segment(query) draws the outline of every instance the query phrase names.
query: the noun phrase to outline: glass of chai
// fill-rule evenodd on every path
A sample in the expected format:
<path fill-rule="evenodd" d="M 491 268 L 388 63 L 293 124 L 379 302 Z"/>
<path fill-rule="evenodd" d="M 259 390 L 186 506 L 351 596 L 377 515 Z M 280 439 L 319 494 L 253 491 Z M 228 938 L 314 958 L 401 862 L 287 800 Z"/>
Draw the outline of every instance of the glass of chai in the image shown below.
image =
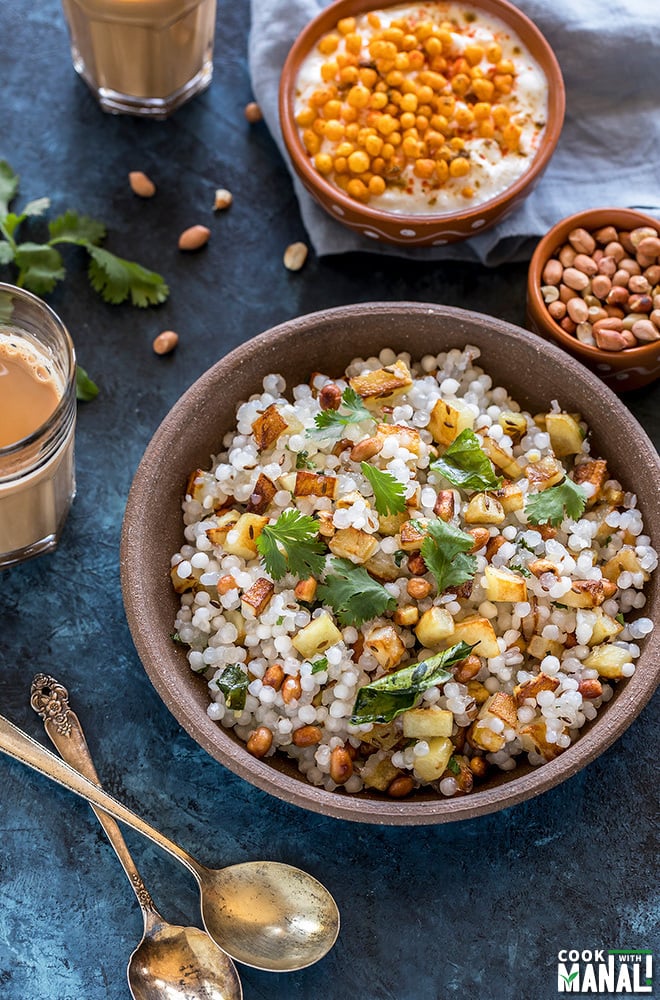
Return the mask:
<path fill-rule="evenodd" d="M 138 115 L 159 119 L 165 118 L 181 105 L 210 84 L 213 68 L 212 62 L 216 9 L 216 0 L 62 0 L 64 13 L 68 24 L 74 68 L 88 85 L 105 111 Z"/>
<path fill-rule="evenodd" d="M 76 413 L 75 355 L 72 340 L 60 319 L 40 298 L 18 287 L 0 283 L 0 569 L 55 547 L 75 493 L 74 432 Z"/>

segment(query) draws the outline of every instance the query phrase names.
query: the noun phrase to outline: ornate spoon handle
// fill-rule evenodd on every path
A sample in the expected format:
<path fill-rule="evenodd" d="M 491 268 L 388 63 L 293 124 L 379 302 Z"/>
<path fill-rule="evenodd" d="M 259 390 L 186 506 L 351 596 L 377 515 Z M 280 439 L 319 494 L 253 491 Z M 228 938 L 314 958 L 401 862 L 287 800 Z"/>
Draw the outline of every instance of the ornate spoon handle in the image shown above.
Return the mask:
<path fill-rule="evenodd" d="M 51 676 L 39 673 L 33 680 L 31 691 L 31 706 L 43 719 L 46 732 L 64 760 L 95 784 L 101 786 L 79 719 L 69 705 L 67 689 Z M 117 822 L 110 816 L 92 804 L 93 810 L 104 830 L 131 884 L 143 913 L 145 927 L 162 920 L 131 856 Z"/>
<path fill-rule="evenodd" d="M 33 739 L 0 714 L 0 750 L 85 799 L 148 838 L 184 864 L 199 881 L 203 868 L 192 856 L 102 789 Z"/>

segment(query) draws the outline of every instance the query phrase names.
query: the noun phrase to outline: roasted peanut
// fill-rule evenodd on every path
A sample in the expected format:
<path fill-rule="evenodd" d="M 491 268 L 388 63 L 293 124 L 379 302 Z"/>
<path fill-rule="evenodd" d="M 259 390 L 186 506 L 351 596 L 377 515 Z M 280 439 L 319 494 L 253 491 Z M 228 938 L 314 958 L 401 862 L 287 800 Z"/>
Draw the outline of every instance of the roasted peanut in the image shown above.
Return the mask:
<path fill-rule="evenodd" d="M 415 786 L 414 779 L 408 775 L 401 774 L 393 779 L 390 783 L 387 789 L 387 794 L 393 798 L 404 798 L 412 792 Z"/>
<path fill-rule="evenodd" d="M 172 352 L 178 343 L 179 337 L 175 331 L 170 330 L 166 330 L 156 336 L 152 344 L 153 351 L 159 355 L 164 355 Z"/>
<path fill-rule="evenodd" d="M 247 121 L 252 124 L 256 123 L 262 120 L 263 116 L 260 106 L 255 102 L 249 102 L 244 109 L 244 115 Z"/>
<path fill-rule="evenodd" d="M 439 490 L 433 510 L 437 517 L 446 522 L 448 522 L 454 516 L 455 501 L 454 492 L 451 490 Z"/>
<path fill-rule="evenodd" d="M 323 733 L 320 727 L 313 725 L 305 725 L 293 732 L 292 741 L 297 747 L 305 747 L 317 744 L 321 741 Z"/>
<path fill-rule="evenodd" d="M 477 527 L 468 530 L 467 534 L 471 534 L 474 539 L 474 543 L 469 552 L 472 553 L 476 552 L 489 542 L 490 537 L 490 533 L 488 529 L 483 527 Z"/>
<path fill-rule="evenodd" d="M 272 731 L 266 726 L 260 726 L 251 733 L 247 741 L 247 751 L 257 758 L 265 757 L 272 745 L 273 737 Z"/>
<path fill-rule="evenodd" d="M 384 445 L 383 439 L 374 435 L 359 442 L 351 449 L 350 456 L 351 460 L 355 462 L 367 461 L 381 451 Z"/>
<path fill-rule="evenodd" d="M 406 588 L 409 596 L 415 600 L 421 600 L 428 596 L 432 589 L 431 583 L 422 577 L 412 577 L 407 582 Z"/>
<path fill-rule="evenodd" d="M 340 406 L 342 397 L 342 393 L 339 387 L 334 383 L 328 381 L 321 389 L 319 393 L 319 405 L 322 410 L 331 410 L 336 411 Z"/>
<path fill-rule="evenodd" d="M 262 679 L 262 684 L 265 686 L 271 687 L 278 691 L 282 684 L 284 677 L 284 671 L 281 665 L 277 663 L 270 665 L 266 670 Z"/>
<path fill-rule="evenodd" d="M 469 766 L 475 778 L 482 778 L 486 776 L 489 768 L 488 762 L 482 757 L 476 757 L 470 758 Z"/>
<path fill-rule="evenodd" d="M 454 678 L 456 682 L 465 684 L 469 681 L 474 679 L 480 671 L 482 666 L 480 657 L 475 654 L 471 654 L 463 660 L 459 662 L 454 670 Z"/>
<path fill-rule="evenodd" d="M 329 770 L 330 776 L 335 783 L 339 785 L 346 783 L 353 774 L 353 762 L 349 751 L 344 747 L 336 747 L 331 751 Z"/>
<path fill-rule="evenodd" d="M 282 697 L 285 703 L 287 704 L 300 698 L 302 690 L 299 678 L 294 676 L 287 676 L 283 682 L 281 688 Z"/>
<path fill-rule="evenodd" d="M 602 683 L 596 678 L 591 679 L 584 679 L 579 682 L 578 689 L 583 698 L 590 700 L 598 698 L 602 695 Z"/>
<path fill-rule="evenodd" d="M 568 236 L 568 241 L 577 254 L 584 254 L 588 255 L 592 254 L 596 247 L 596 243 L 592 235 L 585 228 L 579 227 L 572 230 Z"/>

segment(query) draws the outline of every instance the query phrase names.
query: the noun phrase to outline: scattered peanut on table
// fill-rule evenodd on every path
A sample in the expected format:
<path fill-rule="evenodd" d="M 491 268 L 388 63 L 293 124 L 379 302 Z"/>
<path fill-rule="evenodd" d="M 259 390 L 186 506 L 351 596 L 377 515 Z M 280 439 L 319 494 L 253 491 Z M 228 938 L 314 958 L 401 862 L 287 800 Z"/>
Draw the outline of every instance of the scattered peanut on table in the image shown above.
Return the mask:
<path fill-rule="evenodd" d="M 156 187 L 154 183 L 144 172 L 138 171 L 131 171 L 128 176 L 130 186 L 133 192 L 140 197 L 145 198 L 152 198 L 156 191 Z"/>
<path fill-rule="evenodd" d="M 220 211 L 226 209 L 232 204 L 233 196 L 229 190 L 225 189 L 216 189 L 214 200 L 214 211 Z"/>
<path fill-rule="evenodd" d="M 255 102 L 249 102 L 245 107 L 244 114 L 247 121 L 252 124 L 256 123 L 262 120 L 263 116 L 260 106 Z"/>
<path fill-rule="evenodd" d="M 549 315 L 567 333 L 574 336 L 582 343 L 609 351 L 619 351 L 660 340 L 660 239 L 658 230 L 649 226 L 639 227 L 629 232 L 606 226 L 591 233 L 579 226 L 569 233 L 567 242 L 547 261 L 543 270 L 541 290 Z"/>
<path fill-rule="evenodd" d="M 304 242 L 294 242 L 286 248 L 283 259 L 284 265 L 288 270 L 297 271 L 303 267 L 308 255 L 308 248 Z"/>
<path fill-rule="evenodd" d="M 181 233 L 179 237 L 178 244 L 179 249 L 186 251 L 191 251 L 199 249 L 207 243 L 211 234 L 210 229 L 201 225 L 193 225 Z"/>
<path fill-rule="evenodd" d="M 152 345 L 154 352 L 159 355 L 164 355 L 172 352 L 177 345 L 179 338 L 177 332 L 170 330 L 165 330 L 156 336 Z"/>

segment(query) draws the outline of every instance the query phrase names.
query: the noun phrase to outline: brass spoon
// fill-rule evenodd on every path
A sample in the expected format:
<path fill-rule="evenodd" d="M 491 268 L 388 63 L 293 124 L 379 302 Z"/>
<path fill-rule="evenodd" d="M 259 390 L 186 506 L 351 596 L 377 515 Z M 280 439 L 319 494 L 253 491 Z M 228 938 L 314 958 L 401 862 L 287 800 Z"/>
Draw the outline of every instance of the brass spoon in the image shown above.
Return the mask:
<path fill-rule="evenodd" d="M 222 869 L 209 869 L 133 812 L 0 715 L 0 750 L 67 788 L 144 835 L 184 864 L 194 876 L 200 888 L 202 916 L 205 928 L 212 939 L 236 961 L 264 971 L 282 972 L 302 969 L 321 959 L 335 943 L 339 930 L 339 913 L 333 897 L 323 885 L 304 871 L 282 863 L 261 861 L 238 864 Z"/>
<path fill-rule="evenodd" d="M 129 988 L 134 1000 L 160 1000 L 164 995 L 170 1000 L 241 1000 L 243 995 L 240 981 L 233 962 L 206 933 L 195 927 L 184 927 L 167 923 L 158 912 L 132 858 L 116 821 L 99 809 L 92 807 L 105 831 L 132 886 L 143 914 L 144 928 L 143 937 L 131 956 L 127 970 Z M 42 718 L 46 732 L 65 760 L 96 784 L 100 784 L 80 722 L 69 706 L 67 690 L 53 677 L 41 674 L 34 678 L 31 691 L 31 705 Z"/>

